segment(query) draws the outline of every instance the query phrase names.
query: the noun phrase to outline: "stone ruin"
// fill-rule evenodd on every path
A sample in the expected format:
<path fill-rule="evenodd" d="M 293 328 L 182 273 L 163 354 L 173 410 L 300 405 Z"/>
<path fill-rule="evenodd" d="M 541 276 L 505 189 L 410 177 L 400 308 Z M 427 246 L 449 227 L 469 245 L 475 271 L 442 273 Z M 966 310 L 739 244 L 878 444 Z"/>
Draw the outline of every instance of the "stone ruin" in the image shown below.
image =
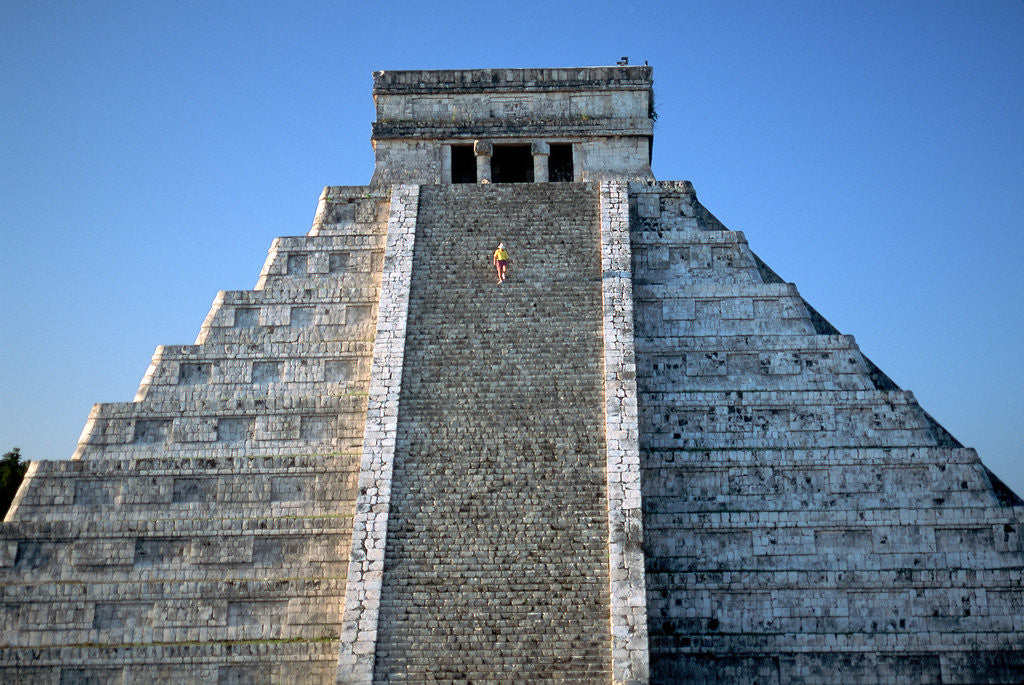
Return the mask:
<path fill-rule="evenodd" d="M 376 72 L 374 77 L 376 165 L 369 186 L 325 187 L 308 234 L 275 239 L 254 290 L 219 292 L 194 344 L 158 346 L 134 401 L 94 406 L 72 460 L 33 463 L 0 532 L 0 680 L 30 683 L 452 682 L 941 683 L 1017 682 L 1024 678 L 1024 503 L 965 448 L 753 252 L 742 232 L 728 230 L 699 202 L 689 181 L 655 181 L 650 166 L 653 125 L 651 69 L 643 65 L 594 68 Z M 512 254 L 508 282 L 496 284 L 490 254 L 501 240 Z"/>

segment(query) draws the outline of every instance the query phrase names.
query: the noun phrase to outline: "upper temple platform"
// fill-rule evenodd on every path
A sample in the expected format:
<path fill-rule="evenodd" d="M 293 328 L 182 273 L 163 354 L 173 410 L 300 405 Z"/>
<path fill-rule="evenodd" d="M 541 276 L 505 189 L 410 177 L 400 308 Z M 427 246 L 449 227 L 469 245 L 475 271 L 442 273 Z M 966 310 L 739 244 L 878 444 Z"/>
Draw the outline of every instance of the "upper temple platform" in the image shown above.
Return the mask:
<path fill-rule="evenodd" d="M 376 113 L 372 138 L 375 154 L 374 183 L 421 183 L 587 181 L 607 179 L 654 179 L 650 166 L 654 117 L 651 67 L 645 65 L 568 68 L 442 70 L 373 72 Z"/>

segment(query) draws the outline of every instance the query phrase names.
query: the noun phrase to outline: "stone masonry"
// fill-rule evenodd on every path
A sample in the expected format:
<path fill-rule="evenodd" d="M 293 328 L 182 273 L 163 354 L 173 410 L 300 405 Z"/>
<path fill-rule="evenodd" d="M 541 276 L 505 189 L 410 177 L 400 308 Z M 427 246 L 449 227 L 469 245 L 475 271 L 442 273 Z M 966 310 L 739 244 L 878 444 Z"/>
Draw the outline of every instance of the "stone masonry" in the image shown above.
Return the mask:
<path fill-rule="evenodd" d="M 528 145 L 536 163 L 549 157 L 552 144 L 572 144 L 573 181 L 595 181 L 603 179 L 653 179 L 650 166 L 653 131 L 653 96 L 650 66 L 631 66 L 564 69 L 521 69 L 433 71 L 382 71 L 374 73 L 374 97 L 377 119 L 372 127 L 376 160 L 373 183 L 449 183 L 452 179 L 453 146 L 472 144 L 478 170 L 478 180 L 491 180 L 492 163 L 501 145 Z M 546 174 L 542 163 L 532 167 Z"/>
<path fill-rule="evenodd" d="M 728 231 L 698 203 L 690 183 L 630 184 L 630 203 L 647 591 L 652 682 L 880 682 L 949 683 L 1018 682 L 1024 675 L 1021 501 L 986 470 L 972 450 L 964 448 L 862 354 L 851 337 L 841 335 L 750 250 L 742 233 Z"/>
<path fill-rule="evenodd" d="M 11 682 L 77 682 L 327 680 L 334 677 L 365 416 L 385 232 L 391 189 L 327 188 L 309 236 L 276 239 L 254 291 L 219 293 L 194 345 L 159 347 L 133 403 L 95 406 L 71 462 L 34 462 L 0 536 L 0 633 L 0 680 Z"/>
<path fill-rule="evenodd" d="M 608 181 L 600 184 L 601 234 L 604 343 L 604 359 L 609 537 L 614 676 L 616 681 L 646 680 L 649 676 L 646 613 L 637 397 L 630 245 L 628 192 L 625 182 Z"/>
<path fill-rule="evenodd" d="M 353 528 L 348 584 L 346 589 L 338 671 L 340 680 L 359 682 L 372 678 L 377 630 L 385 542 L 389 516 L 399 401 L 402 382 L 413 251 L 419 197 L 417 186 L 400 186 L 395 189 L 388 224 L 387 248 L 382 275 L 382 291 L 364 435 L 358 498 Z"/>
<path fill-rule="evenodd" d="M 607 680 L 610 644 L 601 354 L 601 300 L 597 205 L 593 189 L 578 184 L 433 186 L 422 190 L 410 299 L 407 340 L 376 654 L 376 677 L 383 681 L 423 682 L 431 677 L 455 680 L 489 679 L 495 672 L 514 673 L 525 679 Z M 489 257 L 501 239 L 514 256 L 509 280 L 498 286 Z"/>
<path fill-rule="evenodd" d="M 698 202 L 690 182 L 655 182 L 649 165 L 654 126 L 650 67 L 375 72 L 372 184 L 325 188 L 308 234 L 275 239 L 254 290 L 218 293 L 194 345 L 159 346 L 132 402 L 94 406 L 71 461 L 33 463 L 0 532 L 0 681 L 32 683 L 247 682 L 1008 683 L 1024 681 L 1024 503 L 840 332 Z M 490 255 L 501 240 L 512 254 L 508 281 L 497 285 Z"/>

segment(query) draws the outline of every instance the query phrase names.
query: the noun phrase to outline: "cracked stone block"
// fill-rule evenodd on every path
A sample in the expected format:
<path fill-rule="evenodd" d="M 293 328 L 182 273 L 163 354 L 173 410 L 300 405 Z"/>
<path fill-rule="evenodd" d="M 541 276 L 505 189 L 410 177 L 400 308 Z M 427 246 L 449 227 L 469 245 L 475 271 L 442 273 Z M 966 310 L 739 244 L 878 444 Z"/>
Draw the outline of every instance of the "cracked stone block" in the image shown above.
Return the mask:
<path fill-rule="evenodd" d="M 179 363 L 178 385 L 201 385 L 210 383 L 211 365 L 207 363 Z"/>

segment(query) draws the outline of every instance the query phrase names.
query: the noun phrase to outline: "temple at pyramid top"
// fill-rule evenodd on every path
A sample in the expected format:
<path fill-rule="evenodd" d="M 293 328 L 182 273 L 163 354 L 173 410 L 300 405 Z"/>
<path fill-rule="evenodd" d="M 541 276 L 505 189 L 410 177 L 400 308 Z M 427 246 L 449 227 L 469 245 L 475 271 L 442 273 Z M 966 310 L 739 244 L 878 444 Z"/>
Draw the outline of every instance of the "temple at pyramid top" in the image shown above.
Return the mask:
<path fill-rule="evenodd" d="M 592 181 L 610 179 L 652 180 L 651 161 L 654 115 L 651 67 L 645 65 L 568 68 L 395 71 L 375 71 L 373 95 L 376 107 L 372 138 L 375 154 L 374 184 L 405 183 L 435 184 L 497 182 Z"/>

